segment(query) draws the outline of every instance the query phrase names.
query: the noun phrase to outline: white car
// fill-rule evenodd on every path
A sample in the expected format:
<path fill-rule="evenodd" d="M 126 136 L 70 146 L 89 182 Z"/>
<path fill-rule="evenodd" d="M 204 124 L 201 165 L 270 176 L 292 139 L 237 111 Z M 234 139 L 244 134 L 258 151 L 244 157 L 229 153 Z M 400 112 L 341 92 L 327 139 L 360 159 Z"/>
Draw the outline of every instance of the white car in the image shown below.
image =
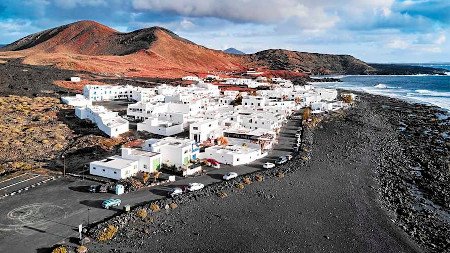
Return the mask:
<path fill-rule="evenodd" d="M 204 184 L 198 183 L 190 183 L 187 188 L 187 190 L 193 192 L 191 191 L 195 191 L 200 190 L 204 188 Z"/>
<path fill-rule="evenodd" d="M 267 162 L 263 164 L 263 168 L 270 169 L 270 168 L 274 168 L 275 166 L 275 164 L 268 162 Z"/>
<path fill-rule="evenodd" d="M 226 180 L 227 181 L 237 177 L 239 175 L 235 172 L 230 172 L 228 173 L 223 176 L 223 180 Z"/>

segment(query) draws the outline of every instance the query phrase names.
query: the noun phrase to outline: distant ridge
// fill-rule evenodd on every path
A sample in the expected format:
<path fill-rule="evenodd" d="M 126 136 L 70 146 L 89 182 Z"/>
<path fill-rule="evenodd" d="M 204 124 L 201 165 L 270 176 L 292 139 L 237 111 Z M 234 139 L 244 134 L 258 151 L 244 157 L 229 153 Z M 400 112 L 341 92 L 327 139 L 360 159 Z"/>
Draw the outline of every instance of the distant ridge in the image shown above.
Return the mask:
<path fill-rule="evenodd" d="M 244 55 L 245 53 L 237 49 L 233 48 L 229 48 L 223 51 L 226 52 L 224 53 L 239 55 Z"/>
<path fill-rule="evenodd" d="M 376 70 L 364 62 L 349 55 L 337 55 L 299 52 L 280 49 L 271 49 L 252 54 L 234 54 L 243 52 L 235 49 L 230 49 L 225 51 L 209 49 L 191 42 L 162 27 L 154 27 L 142 29 L 127 33 L 122 33 L 102 24 L 92 21 L 79 21 L 74 23 L 53 28 L 24 37 L 0 49 L 0 56 L 11 58 L 21 58 L 24 64 L 41 65 L 51 65 L 64 69 L 93 72 L 108 75 L 138 77 L 178 78 L 182 76 L 196 74 L 205 74 L 213 72 L 241 72 L 253 67 L 262 71 L 274 70 L 282 72 L 267 72 L 273 75 L 281 73 L 287 77 L 302 74 L 367 74 Z"/>

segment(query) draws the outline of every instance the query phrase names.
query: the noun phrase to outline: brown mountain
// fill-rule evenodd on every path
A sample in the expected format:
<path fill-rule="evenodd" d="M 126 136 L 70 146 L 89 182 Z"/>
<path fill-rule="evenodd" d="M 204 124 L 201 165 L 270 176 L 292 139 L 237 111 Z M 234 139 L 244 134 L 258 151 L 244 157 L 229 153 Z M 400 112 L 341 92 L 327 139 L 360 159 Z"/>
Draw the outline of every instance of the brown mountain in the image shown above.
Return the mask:
<path fill-rule="evenodd" d="M 54 65 L 64 69 L 81 70 L 111 75 L 160 77 L 178 77 L 189 74 L 201 74 L 213 71 L 240 71 L 250 68 L 277 70 L 282 70 L 293 73 L 310 72 L 353 74 L 363 74 L 373 70 L 369 65 L 351 56 L 345 55 L 332 55 L 304 53 L 278 49 L 261 51 L 255 54 L 241 55 L 228 54 L 218 50 L 213 50 L 196 44 L 180 37 L 168 30 L 160 27 L 147 28 L 128 33 L 121 33 L 113 29 L 93 21 L 80 21 L 74 23 L 36 33 L 23 38 L 0 49 L 0 58 L 23 58 L 23 63 L 39 65 Z"/>

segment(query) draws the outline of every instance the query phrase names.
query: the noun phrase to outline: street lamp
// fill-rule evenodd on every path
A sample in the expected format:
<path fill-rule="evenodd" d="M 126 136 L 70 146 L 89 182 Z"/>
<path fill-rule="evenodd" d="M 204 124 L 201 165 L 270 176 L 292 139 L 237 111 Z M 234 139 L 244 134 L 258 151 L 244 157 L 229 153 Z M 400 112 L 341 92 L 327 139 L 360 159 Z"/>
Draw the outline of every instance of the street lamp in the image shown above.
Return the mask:
<path fill-rule="evenodd" d="M 91 208 L 88 208 L 88 227 L 90 224 L 90 212 Z"/>
<path fill-rule="evenodd" d="M 65 157 L 63 154 L 61 157 L 63 160 L 63 175 L 65 178 L 66 172 Z"/>

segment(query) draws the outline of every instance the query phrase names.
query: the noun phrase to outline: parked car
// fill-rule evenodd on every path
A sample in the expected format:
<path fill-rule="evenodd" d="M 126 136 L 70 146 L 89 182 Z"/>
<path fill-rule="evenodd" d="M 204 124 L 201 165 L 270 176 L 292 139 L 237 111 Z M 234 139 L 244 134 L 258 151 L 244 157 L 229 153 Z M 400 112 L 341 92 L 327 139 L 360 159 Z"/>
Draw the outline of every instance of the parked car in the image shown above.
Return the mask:
<path fill-rule="evenodd" d="M 226 180 L 227 181 L 237 177 L 239 175 L 235 172 L 229 172 L 223 176 L 223 180 Z"/>
<path fill-rule="evenodd" d="M 301 136 L 301 134 L 300 133 L 296 133 L 295 136 L 296 138 L 300 138 Z"/>
<path fill-rule="evenodd" d="M 187 190 L 193 192 L 191 191 L 195 191 L 200 190 L 204 188 L 204 184 L 198 183 L 190 183 L 187 188 Z"/>
<path fill-rule="evenodd" d="M 287 160 L 291 161 L 290 160 L 294 157 L 293 156 L 289 154 L 290 155 L 287 155 L 285 156 Z"/>
<path fill-rule="evenodd" d="M 95 193 L 99 192 L 99 190 L 100 186 L 98 185 L 91 185 L 88 187 L 88 191 L 91 193 Z"/>
<path fill-rule="evenodd" d="M 107 199 L 102 202 L 102 207 L 106 209 L 109 209 L 111 207 L 115 207 L 120 206 L 121 202 L 121 200 L 119 199 Z"/>
<path fill-rule="evenodd" d="M 274 168 L 275 166 L 275 164 L 268 162 L 267 162 L 263 164 L 263 168 L 270 169 L 270 168 Z"/>
<path fill-rule="evenodd" d="M 170 197 L 174 197 L 182 194 L 183 192 L 183 190 L 181 188 L 177 187 L 176 188 L 172 188 L 168 193 L 169 198 Z"/>
<path fill-rule="evenodd" d="M 278 158 L 275 162 L 275 164 L 280 165 L 284 164 L 289 160 L 284 156 L 282 156 Z"/>

